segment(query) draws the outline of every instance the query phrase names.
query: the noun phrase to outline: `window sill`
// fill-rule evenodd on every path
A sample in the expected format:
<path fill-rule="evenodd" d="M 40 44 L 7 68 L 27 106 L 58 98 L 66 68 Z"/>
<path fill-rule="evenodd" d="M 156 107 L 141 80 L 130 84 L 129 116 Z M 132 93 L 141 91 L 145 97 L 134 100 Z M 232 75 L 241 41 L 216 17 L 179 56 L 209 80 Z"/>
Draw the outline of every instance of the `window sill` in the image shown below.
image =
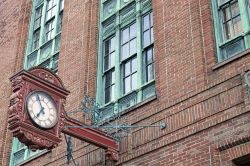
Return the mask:
<path fill-rule="evenodd" d="M 130 107 L 126 109 L 121 112 L 120 112 L 119 116 L 122 116 L 134 110 L 140 108 L 138 107 L 142 107 L 142 106 L 151 102 L 157 99 L 157 95 L 155 93 L 155 95 L 144 100 L 138 103 L 137 104 Z M 108 122 L 113 121 L 114 117 L 116 117 L 116 115 L 115 115 L 113 116 L 112 116 L 106 119 L 99 124 L 97 124 L 101 126 L 104 125 Z"/>
<path fill-rule="evenodd" d="M 229 45 L 235 41 L 240 40 L 242 37 L 243 39 L 246 34 L 244 33 L 242 33 L 232 38 L 227 40 L 220 44 L 219 45 L 220 48 L 225 47 L 227 45 Z"/>
<path fill-rule="evenodd" d="M 234 61 L 245 56 L 246 54 L 247 56 L 250 52 L 250 48 L 245 50 L 244 51 L 237 54 L 221 62 L 216 64 L 216 65 L 212 67 L 212 70 L 216 70 Z"/>
<path fill-rule="evenodd" d="M 133 106 L 132 106 L 121 112 L 121 115 L 127 114 L 129 112 L 142 106 L 156 99 L 157 99 L 157 95 L 155 94 L 154 96 L 150 97 L 149 98 L 142 101 Z"/>

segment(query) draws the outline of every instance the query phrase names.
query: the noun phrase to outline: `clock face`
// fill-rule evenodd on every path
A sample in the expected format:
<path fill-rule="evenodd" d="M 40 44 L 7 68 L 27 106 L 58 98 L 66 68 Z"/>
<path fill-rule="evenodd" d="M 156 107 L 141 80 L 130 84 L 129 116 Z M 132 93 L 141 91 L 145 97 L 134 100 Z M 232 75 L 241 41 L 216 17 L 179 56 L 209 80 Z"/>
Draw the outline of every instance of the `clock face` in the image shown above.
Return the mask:
<path fill-rule="evenodd" d="M 40 91 L 34 91 L 36 92 L 32 92 L 27 96 L 26 103 L 26 108 L 29 115 L 33 122 L 39 126 L 46 129 L 54 127 L 57 122 L 58 118 L 58 116 L 56 106 L 54 101 L 51 96 L 50 97 L 47 93 Z"/>

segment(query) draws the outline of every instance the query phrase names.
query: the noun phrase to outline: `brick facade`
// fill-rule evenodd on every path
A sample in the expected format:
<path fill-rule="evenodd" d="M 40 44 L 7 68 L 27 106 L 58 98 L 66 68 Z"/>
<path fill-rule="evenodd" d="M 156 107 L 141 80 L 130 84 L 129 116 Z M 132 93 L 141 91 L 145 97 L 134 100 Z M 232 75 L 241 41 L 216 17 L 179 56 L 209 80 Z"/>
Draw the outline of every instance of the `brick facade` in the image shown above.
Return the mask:
<path fill-rule="evenodd" d="M 234 60 L 229 60 L 217 65 L 210 0 L 153 0 L 155 66 L 155 78 L 157 94 L 156 98 L 131 110 L 123 116 L 130 124 L 137 125 L 167 123 L 167 128 L 163 130 L 156 128 L 139 128 L 131 129 L 127 137 L 122 139 L 120 145 L 120 159 L 116 164 L 130 166 L 153 165 L 157 166 L 162 165 L 176 166 L 215 165 L 232 166 L 232 160 L 250 154 L 250 102 L 248 88 L 243 78 L 244 73 L 250 69 L 250 51 L 246 50 Z M 98 46 L 98 0 L 65 0 L 59 68 L 58 74 L 67 88 L 71 93 L 67 99 L 66 110 L 73 111 L 77 109 L 85 94 L 95 97 L 96 73 Z M 23 58 L 28 29 L 31 5 L 31 0 L 1 0 L 0 5 L 0 65 L 2 73 L 0 77 L 0 107 L 1 113 L 0 120 L 2 124 L 0 128 L 0 165 L 7 165 L 11 151 L 11 137 L 7 130 L 7 109 L 10 92 L 10 85 L 8 78 L 22 68 Z M 75 139 L 74 138 L 73 155 L 80 165 L 105 165 L 104 150 Z M 66 165 L 66 146 L 64 141 L 60 146 L 45 154 L 24 165 Z M 82 113 L 75 113 L 74 117 L 82 116 Z M 82 121 L 90 122 L 82 117 Z"/>

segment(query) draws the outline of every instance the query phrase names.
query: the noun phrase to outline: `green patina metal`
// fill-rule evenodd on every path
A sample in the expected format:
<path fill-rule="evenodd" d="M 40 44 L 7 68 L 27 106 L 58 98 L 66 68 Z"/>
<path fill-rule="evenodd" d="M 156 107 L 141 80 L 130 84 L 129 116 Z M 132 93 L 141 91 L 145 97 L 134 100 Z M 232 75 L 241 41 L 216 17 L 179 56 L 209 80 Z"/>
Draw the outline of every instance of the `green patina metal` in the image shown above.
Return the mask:
<path fill-rule="evenodd" d="M 223 37 L 222 17 L 222 13 L 220 13 L 221 8 L 218 4 L 218 0 L 212 0 L 211 3 L 213 19 L 214 27 L 214 32 L 216 44 L 216 49 L 218 62 L 222 62 L 222 61 L 231 57 L 235 55 L 228 55 L 228 57 L 223 57 L 222 53 L 222 49 L 228 47 L 229 47 L 239 40 L 243 40 L 244 41 L 243 43 L 244 49 L 242 49 L 242 51 L 246 49 L 250 48 L 250 32 L 249 9 L 247 2 L 247 0 L 239 0 L 237 1 L 239 6 L 241 21 L 242 25 L 243 33 L 238 35 L 239 36 L 234 36 L 234 37 L 228 40 L 224 40 Z M 226 3 L 232 2 L 232 0 L 226 0 L 228 1 L 224 1 L 226 5 Z"/>
<path fill-rule="evenodd" d="M 145 82 L 145 75 L 143 71 L 145 63 L 143 55 L 142 40 L 142 16 L 152 11 L 152 4 L 151 0 L 116 0 L 100 0 L 99 11 L 99 42 L 97 76 L 97 89 L 96 100 L 103 108 L 106 107 L 112 106 L 112 108 L 117 108 L 127 102 L 129 102 L 133 105 L 141 102 L 148 97 L 143 97 L 143 90 L 149 86 L 152 86 L 154 90 L 149 93 L 153 93 L 147 96 L 151 96 L 155 95 L 155 89 L 154 80 L 149 83 Z M 136 52 L 137 64 L 137 89 L 126 94 L 123 93 L 123 72 L 121 56 L 121 31 L 125 28 L 129 26 L 135 22 L 137 30 L 136 39 L 137 48 Z M 104 102 L 104 96 L 105 94 L 104 89 L 103 56 L 103 41 L 111 36 L 115 36 L 116 45 L 115 46 L 115 99 L 106 104 Z M 113 110 L 114 113 L 117 110 Z"/>

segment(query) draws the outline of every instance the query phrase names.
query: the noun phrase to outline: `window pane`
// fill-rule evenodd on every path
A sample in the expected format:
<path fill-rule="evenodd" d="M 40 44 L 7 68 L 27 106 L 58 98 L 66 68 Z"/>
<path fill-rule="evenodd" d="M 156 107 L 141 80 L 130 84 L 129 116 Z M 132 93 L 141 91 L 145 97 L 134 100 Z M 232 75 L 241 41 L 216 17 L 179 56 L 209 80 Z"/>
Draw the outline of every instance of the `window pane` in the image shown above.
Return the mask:
<path fill-rule="evenodd" d="M 122 31 L 122 44 L 123 44 L 129 41 L 129 28 L 128 28 Z"/>
<path fill-rule="evenodd" d="M 113 84 L 111 87 L 111 101 L 115 99 L 115 86 Z"/>
<path fill-rule="evenodd" d="M 53 25 L 54 19 L 50 21 L 46 24 L 46 41 L 50 40 L 51 38 L 52 40 L 53 35 L 52 37 L 54 28 Z"/>
<path fill-rule="evenodd" d="M 54 0 L 48 0 L 48 4 L 47 9 L 53 8 L 52 7 L 52 1 Z"/>
<path fill-rule="evenodd" d="M 148 30 L 144 32 L 143 35 L 143 46 L 145 47 L 149 45 L 150 45 L 150 31 Z"/>
<path fill-rule="evenodd" d="M 42 10 L 42 6 L 36 9 L 35 17 L 34 26 L 34 30 L 40 27 L 41 22 Z"/>
<path fill-rule="evenodd" d="M 109 51 L 113 52 L 115 49 L 115 39 L 114 36 L 111 40 L 111 50 Z"/>
<path fill-rule="evenodd" d="M 232 17 L 234 17 L 240 14 L 239 7 L 238 3 L 237 2 L 231 5 Z"/>
<path fill-rule="evenodd" d="M 151 38 L 151 43 L 155 42 L 154 41 L 153 31 L 153 27 L 152 27 L 150 32 Z"/>
<path fill-rule="evenodd" d="M 136 24 L 135 23 L 131 25 L 130 28 L 130 39 L 132 39 L 136 37 Z"/>
<path fill-rule="evenodd" d="M 104 70 L 110 69 L 109 68 L 109 56 L 105 56 L 104 59 Z"/>
<path fill-rule="evenodd" d="M 28 68 L 35 66 L 37 58 L 37 52 L 38 51 L 34 52 L 30 55 L 27 57 L 27 64 Z"/>
<path fill-rule="evenodd" d="M 131 86 L 132 89 L 130 90 L 133 90 L 137 88 L 137 74 L 135 72 L 132 76 L 132 85 L 131 83 L 132 87 Z"/>
<path fill-rule="evenodd" d="M 134 55 L 136 52 L 136 38 L 130 41 L 130 55 Z"/>
<path fill-rule="evenodd" d="M 55 7 L 54 7 L 50 10 L 52 10 L 52 16 L 55 16 Z"/>
<path fill-rule="evenodd" d="M 135 57 L 132 61 L 132 66 L 131 64 L 132 68 L 132 71 L 131 72 L 133 73 L 137 71 L 137 61 Z"/>
<path fill-rule="evenodd" d="M 63 17 L 63 13 L 62 11 L 59 15 L 58 22 L 58 31 L 56 32 L 60 32 L 62 29 L 62 21 Z"/>
<path fill-rule="evenodd" d="M 112 76 L 111 74 L 112 80 L 112 82 L 110 83 L 114 84 L 115 82 L 115 73 L 116 72 L 112 71 Z"/>
<path fill-rule="evenodd" d="M 147 67 L 147 81 L 149 81 L 153 79 L 154 77 L 153 73 L 154 75 L 153 70 L 153 64 L 152 64 L 148 66 Z"/>
<path fill-rule="evenodd" d="M 114 52 L 110 54 L 110 68 L 114 66 L 115 66 L 115 52 Z"/>
<path fill-rule="evenodd" d="M 122 60 L 127 59 L 125 58 L 129 57 L 129 43 L 128 43 L 122 46 Z"/>
<path fill-rule="evenodd" d="M 150 19 L 151 27 L 153 26 L 153 16 L 151 11 L 150 15 Z"/>
<path fill-rule="evenodd" d="M 152 49 L 147 50 L 147 51 L 146 55 L 147 53 L 146 59 L 147 57 L 147 62 L 145 63 L 149 64 L 153 62 L 153 58 Z"/>
<path fill-rule="evenodd" d="M 234 34 L 235 36 L 240 34 L 243 30 L 242 31 L 241 20 L 240 16 L 237 16 L 234 20 L 233 18 L 233 22 Z"/>
<path fill-rule="evenodd" d="M 125 78 L 124 85 L 124 93 L 126 93 L 130 92 L 131 88 L 130 89 L 131 85 L 130 87 L 131 82 L 130 77 L 126 77 L 128 78 Z"/>
<path fill-rule="evenodd" d="M 60 11 L 64 9 L 64 0 L 60 0 Z"/>
<path fill-rule="evenodd" d="M 110 100 L 110 88 L 106 88 L 108 89 L 105 89 L 105 103 L 108 103 Z"/>
<path fill-rule="evenodd" d="M 146 30 L 150 28 L 150 22 L 149 24 L 150 19 L 149 21 L 149 15 L 146 15 L 143 19 L 143 30 Z"/>
<path fill-rule="evenodd" d="M 124 65 L 124 70 L 125 72 L 124 71 L 125 77 L 131 74 L 130 63 L 130 61 L 128 62 Z"/>
<path fill-rule="evenodd" d="M 106 75 L 105 82 L 105 87 L 107 87 L 111 85 L 111 81 L 112 77 L 111 79 L 111 73 L 109 71 Z"/>
<path fill-rule="evenodd" d="M 38 30 L 34 32 L 33 37 L 33 47 L 32 45 L 33 50 L 37 49 L 39 45 L 39 40 L 40 30 Z"/>
<path fill-rule="evenodd" d="M 231 19 L 230 8 L 229 7 L 225 7 L 227 8 L 222 9 L 223 17 L 223 21 L 225 22 Z"/>
<path fill-rule="evenodd" d="M 232 28 L 231 21 L 230 21 L 224 24 L 224 37 L 226 40 L 231 38 L 233 36 L 232 33 Z"/>
<path fill-rule="evenodd" d="M 105 41 L 105 46 L 104 51 L 105 49 L 105 55 L 108 55 L 110 53 L 109 49 L 110 51 L 109 46 L 110 44 L 110 40 L 106 40 L 108 41 Z"/>
<path fill-rule="evenodd" d="M 47 5 L 47 9 L 46 20 L 48 20 L 52 18 L 55 14 L 55 1 L 53 0 L 49 0 Z"/>

